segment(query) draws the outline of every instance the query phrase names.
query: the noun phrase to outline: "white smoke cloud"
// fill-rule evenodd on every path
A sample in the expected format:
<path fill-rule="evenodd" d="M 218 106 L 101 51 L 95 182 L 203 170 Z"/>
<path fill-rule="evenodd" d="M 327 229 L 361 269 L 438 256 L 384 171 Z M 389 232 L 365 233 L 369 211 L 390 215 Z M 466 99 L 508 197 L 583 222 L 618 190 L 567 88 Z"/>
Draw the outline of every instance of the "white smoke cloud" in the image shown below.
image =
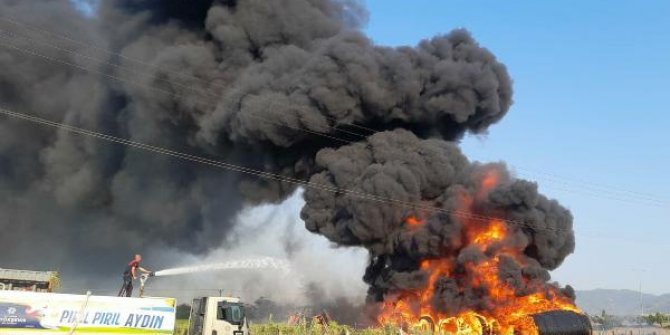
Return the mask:
<path fill-rule="evenodd" d="M 190 301 L 191 297 L 220 294 L 238 296 L 247 302 L 252 302 L 262 296 L 278 302 L 299 304 L 308 303 L 305 299 L 305 286 L 309 283 L 318 283 L 328 297 L 324 298 L 346 297 L 356 301 L 363 301 L 367 286 L 361 281 L 367 261 L 367 252 L 361 248 L 336 248 L 322 236 L 310 233 L 303 227 L 304 223 L 299 218 L 299 212 L 304 203 L 301 190 L 280 204 L 260 206 L 246 209 L 239 215 L 237 224 L 227 243 L 230 247 L 218 249 L 203 257 L 195 256 L 173 251 L 146 254 L 144 264 L 152 270 L 163 270 L 152 266 L 152 261 L 158 261 L 168 267 L 198 265 L 248 259 L 256 257 L 270 257 L 287 260 L 291 266 L 291 273 L 287 274 L 275 269 L 257 270 L 229 270 L 195 273 L 196 274 L 152 278 L 148 283 L 146 289 L 147 294 L 175 297 L 182 302 Z"/>

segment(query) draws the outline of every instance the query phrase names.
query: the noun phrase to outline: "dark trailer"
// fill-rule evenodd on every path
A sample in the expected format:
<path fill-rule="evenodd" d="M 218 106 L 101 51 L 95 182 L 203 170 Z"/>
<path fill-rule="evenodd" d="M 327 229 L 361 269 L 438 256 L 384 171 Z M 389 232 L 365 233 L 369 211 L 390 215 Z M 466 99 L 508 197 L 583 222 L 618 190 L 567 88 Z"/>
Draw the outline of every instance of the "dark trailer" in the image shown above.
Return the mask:
<path fill-rule="evenodd" d="M 25 270 L 3 269 L 0 268 L 0 290 L 28 291 L 39 292 L 52 292 L 58 284 L 58 273 L 54 271 L 33 271 Z"/>
<path fill-rule="evenodd" d="M 592 335 L 592 327 L 588 316 L 570 311 L 557 310 L 536 314 L 532 316 L 536 325 L 537 325 L 540 335 Z"/>

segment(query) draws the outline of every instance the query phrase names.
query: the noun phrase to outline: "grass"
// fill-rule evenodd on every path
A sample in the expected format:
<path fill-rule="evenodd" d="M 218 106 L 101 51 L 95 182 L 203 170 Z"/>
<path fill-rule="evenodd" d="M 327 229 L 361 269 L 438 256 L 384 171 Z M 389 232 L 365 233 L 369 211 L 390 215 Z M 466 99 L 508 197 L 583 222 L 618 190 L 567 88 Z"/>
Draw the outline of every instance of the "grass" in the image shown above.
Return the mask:
<path fill-rule="evenodd" d="M 174 335 L 186 335 L 188 334 L 188 330 L 189 320 L 177 319 L 175 322 L 175 330 Z"/>

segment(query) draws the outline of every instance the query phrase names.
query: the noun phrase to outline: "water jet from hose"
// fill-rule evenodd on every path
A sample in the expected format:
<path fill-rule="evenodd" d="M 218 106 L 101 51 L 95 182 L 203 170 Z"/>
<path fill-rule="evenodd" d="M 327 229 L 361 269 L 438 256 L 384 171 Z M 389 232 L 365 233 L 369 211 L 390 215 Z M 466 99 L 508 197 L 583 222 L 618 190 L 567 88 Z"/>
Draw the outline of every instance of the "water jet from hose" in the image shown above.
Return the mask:
<path fill-rule="evenodd" d="M 154 276 L 158 277 L 165 276 L 179 275 L 204 272 L 229 270 L 246 269 L 273 269 L 278 270 L 285 274 L 290 273 L 290 265 L 287 261 L 270 257 L 264 257 L 262 258 L 255 258 L 242 260 L 238 260 L 216 263 L 205 264 L 190 266 L 166 269 L 154 272 Z"/>

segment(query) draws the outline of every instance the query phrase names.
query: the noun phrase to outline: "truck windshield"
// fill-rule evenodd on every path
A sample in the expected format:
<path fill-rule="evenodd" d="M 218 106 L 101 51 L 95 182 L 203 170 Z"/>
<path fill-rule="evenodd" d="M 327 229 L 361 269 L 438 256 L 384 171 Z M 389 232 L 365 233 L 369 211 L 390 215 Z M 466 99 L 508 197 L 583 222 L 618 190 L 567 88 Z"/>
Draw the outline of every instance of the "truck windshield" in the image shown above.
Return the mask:
<path fill-rule="evenodd" d="M 223 303 L 219 303 L 217 317 L 219 320 L 223 320 L 228 322 L 234 325 L 242 325 L 245 315 L 244 314 L 244 307 L 240 304 Z"/>

